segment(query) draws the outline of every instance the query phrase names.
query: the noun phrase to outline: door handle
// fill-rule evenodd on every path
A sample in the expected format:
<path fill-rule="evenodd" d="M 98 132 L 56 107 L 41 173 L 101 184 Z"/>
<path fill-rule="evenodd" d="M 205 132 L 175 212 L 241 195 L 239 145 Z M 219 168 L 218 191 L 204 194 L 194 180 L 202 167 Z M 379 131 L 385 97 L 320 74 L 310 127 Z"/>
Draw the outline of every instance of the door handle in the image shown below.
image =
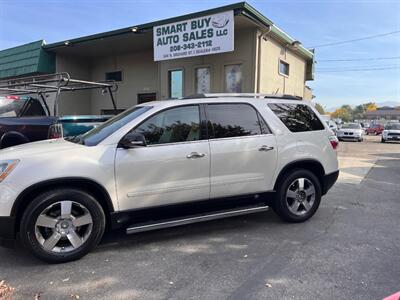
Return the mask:
<path fill-rule="evenodd" d="M 186 157 L 186 158 L 191 159 L 201 158 L 206 156 L 206 154 L 204 153 L 193 152 L 189 154 Z"/>
<path fill-rule="evenodd" d="M 264 152 L 269 151 L 275 149 L 273 148 L 275 147 L 271 146 L 264 145 L 260 147 L 259 150 L 260 151 L 266 151 Z"/>

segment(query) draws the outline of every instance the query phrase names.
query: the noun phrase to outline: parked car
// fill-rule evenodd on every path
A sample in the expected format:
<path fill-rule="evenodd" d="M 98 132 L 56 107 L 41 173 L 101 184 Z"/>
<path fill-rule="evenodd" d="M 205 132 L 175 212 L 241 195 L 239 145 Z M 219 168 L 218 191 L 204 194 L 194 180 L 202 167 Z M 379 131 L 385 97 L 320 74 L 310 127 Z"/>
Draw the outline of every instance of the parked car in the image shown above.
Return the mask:
<path fill-rule="evenodd" d="M 326 123 L 328 126 L 331 131 L 332 129 L 333 134 L 334 132 L 336 136 L 338 129 L 338 128 L 337 124 L 333 121 L 331 120 L 327 120 Z"/>
<path fill-rule="evenodd" d="M 400 123 L 391 123 L 386 125 L 384 130 L 382 133 L 381 142 L 384 143 L 388 141 L 400 141 Z"/>
<path fill-rule="evenodd" d="M 368 136 L 369 135 L 379 135 L 383 132 L 384 128 L 384 126 L 380 124 L 374 124 L 364 130 Z"/>
<path fill-rule="evenodd" d="M 360 124 L 356 123 L 345 123 L 347 124 L 343 124 L 341 128 L 337 131 L 337 137 L 339 141 L 347 140 L 351 140 L 361 142 L 363 141 L 363 138 L 364 132 Z"/>
<path fill-rule="evenodd" d="M 48 107 L 38 99 L 28 96 L 0 96 L 0 149 L 31 142 L 47 139 L 59 138 L 65 136 L 73 136 L 82 134 L 97 126 L 111 117 L 98 115 L 90 116 L 86 115 L 82 116 L 51 116 Z"/>
<path fill-rule="evenodd" d="M 124 228 L 127 234 L 267 210 L 269 206 L 284 220 L 290 222 L 304 222 L 313 216 L 319 207 L 321 199 L 336 181 L 339 173 L 336 149 L 338 142 L 316 110 L 307 103 L 290 99 L 236 97 L 208 95 L 203 98 L 150 102 L 139 105 L 122 113 L 84 134 L 73 138 L 42 141 L 0 150 L 0 237 L 13 240 L 18 234 L 22 243 L 31 253 L 48 262 L 65 262 L 77 259 L 88 253 L 102 238 L 105 228 Z"/>

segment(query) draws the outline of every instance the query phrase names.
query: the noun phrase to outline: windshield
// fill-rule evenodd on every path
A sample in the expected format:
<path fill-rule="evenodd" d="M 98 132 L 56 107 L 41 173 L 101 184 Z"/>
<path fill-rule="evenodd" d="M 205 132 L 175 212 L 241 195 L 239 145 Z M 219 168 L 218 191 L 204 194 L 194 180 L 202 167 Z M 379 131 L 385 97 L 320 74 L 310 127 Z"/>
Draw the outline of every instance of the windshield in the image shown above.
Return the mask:
<path fill-rule="evenodd" d="M 0 97 L 0 117 L 15 117 L 19 116 L 26 102 L 29 98 L 27 97 L 22 97 L 24 98 L 13 96 L 7 96 L 5 97 Z"/>
<path fill-rule="evenodd" d="M 397 124 L 390 124 L 386 125 L 385 130 L 400 130 L 400 123 L 395 123 Z"/>
<path fill-rule="evenodd" d="M 91 146 L 97 145 L 99 143 L 116 131 L 133 120 L 139 116 L 152 108 L 151 106 L 136 106 L 110 119 L 99 126 L 93 129 L 81 136 L 69 139 L 69 141 L 86 145 Z"/>
<path fill-rule="evenodd" d="M 360 124 L 350 123 L 348 124 L 344 124 L 342 127 L 342 129 L 361 129 L 361 125 Z"/>

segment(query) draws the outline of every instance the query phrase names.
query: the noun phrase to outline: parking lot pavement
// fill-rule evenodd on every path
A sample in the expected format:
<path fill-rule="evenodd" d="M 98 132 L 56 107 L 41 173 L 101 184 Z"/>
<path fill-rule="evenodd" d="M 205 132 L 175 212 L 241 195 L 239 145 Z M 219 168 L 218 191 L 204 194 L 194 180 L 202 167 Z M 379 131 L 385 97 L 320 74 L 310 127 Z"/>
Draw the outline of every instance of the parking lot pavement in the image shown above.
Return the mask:
<path fill-rule="evenodd" d="M 351 142 L 341 142 L 339 148 L 341 174 L 338 182 L 324 198 L 317 214 L 308 222 L 300 224 L 289 224 L 281 222 L 272 211 L 251 215 L 128 236 L 115 232 L 108 235 L 96 250 L 79 261 L 60 265 L 47 265 L 33 258 L 20 249 L 0 249 L 0 277 L 15 288 L 15 299 L 34 299 L 35 295 L 40 295 L 42 299 L 101 299 L 381 299 L 400 290 L 400 144 L 380 144 L 380 137 L 367 137 L 363 143 Z"/>

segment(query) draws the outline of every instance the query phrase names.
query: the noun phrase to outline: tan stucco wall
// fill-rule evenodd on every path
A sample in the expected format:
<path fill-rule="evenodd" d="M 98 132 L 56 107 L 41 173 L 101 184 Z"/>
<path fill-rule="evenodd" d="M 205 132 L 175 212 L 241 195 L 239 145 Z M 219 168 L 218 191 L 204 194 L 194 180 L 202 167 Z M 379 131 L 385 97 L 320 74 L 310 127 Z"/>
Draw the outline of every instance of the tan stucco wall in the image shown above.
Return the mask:
<path fill-rule="evenodd" d="M 122 71 L 123 82 L 118 82 L 118 90 L 114 94 L 116 102 L 118 108 L 126 109 L 137 104 L 137 93 L 143 93 L 158 92 L 158 68 L 157 63 L 153 61 L 153 57 L 152 48 L 147 51 L 113 56 L 98 59 L 91 61 L 90 80 L 97 81 L 105 80 L 105 72 Z M 99 113 L 103 109 L 111 109 L 112 107 L 110 98 L 108 94 L 102 95 L 100 90 L 92 90 L 92 96 L 91 107 L 93 113 Z"/>
<path fill-rule="evenodd" d="M 76 91 L 74 92 L 62 92 L 59 99 L 59 110 L 60 114 L 66 115 L 75 114 L 91 114 L 91 91 Z M 56 72 L 68 72 L 73 79 L 78 79 L 87 80 L 90 78 L 89 65 L 88 61 L 86 60 L 68 56 L 58 55 L 56 57 Z"/>
<path fill-rule="evenodd" d="M 224 65 L 237 64 L 242 64 L 243 84 L 243 92 L 254 92 L 254 77 L 255 59 L 254 55 L 255 49 L 255 29 L 235 30 L 235 43 L 234 47 L 235 51 L 225 53 L 181 59 L 162 61 L 160 63 L 160 83 L 161 99 L 167 99 L 169 93 L 168 70 L 183 69 L 185 78 L 184 85 L 184 95 L 191 95 L 196 93 L 195 88 L 195 68 L 202 66 L 208 66 L 211 70 L 211 92 L 216 93 L 223 93 L 225 88 L 224 73 Z"/>
<path fill-rule="evenodd" d="M 304 97 L 306 62 L 307 61 L 294 53 L 290 50 L 277 42 L 270 37 L 265 38 L 267 39 L 261 39 L 261 47 L 258 48 L 260 52 L 258 53 L 260 62 L 259 69 L 260 75 L 259 92 L 268 94 L 273 93 L 294 95 Z M 284 76 L 279 73 L 279 60 L 281 59 L 289 64 L 289 76 Z"/>
<path fill-rule="evenodd" d="M 115 55 L 87 60 L 57 55 L 57 71 L 67 71 L 75 78 L 97 81 L 105 79 L 105 72 L 122 71 L 123 81 L 118 83 L 119 88 L 115 95 L 118 108 L 125 109 L 137 104 L 137 94 L 155 92 L 158 99 L 167 99 L 169 92 L 168 70 L 184 69 L 184 96 L 195 94 L 195 68 L 203 66 L 211 67 L 211 92 L 219 93 L 224 92 L 225 87 L 224 72 L 224 66 L 231 64 L 241 64 L 243 75 L 243 92 L 280 93 L 295 95 L 303 97 L 310 97 L 305 92 L 305 77 L 306 61 L 302 58 L 269 37 L 265 40 L 259 38 L 260 31 L 254 28 L 235 29 L 235 48 L 233 52 L 157 62 L 153 62 L 153 49 L 151 48 L 145 51 Z M 112 105 L 108 95 L 102 95 L 100 89 L 91 91 L 79 92 L 73 97 L 66 95 L 62 97 L 74 100 L 62 101 L 61 110 L 64 114 L 76 113 L 85 114 L 89 113 L 96 114 L 100 113 L 101 109 L 111 109 Z M 290 64 L 289 76 L 279 75 L 279 58 Z"/>

